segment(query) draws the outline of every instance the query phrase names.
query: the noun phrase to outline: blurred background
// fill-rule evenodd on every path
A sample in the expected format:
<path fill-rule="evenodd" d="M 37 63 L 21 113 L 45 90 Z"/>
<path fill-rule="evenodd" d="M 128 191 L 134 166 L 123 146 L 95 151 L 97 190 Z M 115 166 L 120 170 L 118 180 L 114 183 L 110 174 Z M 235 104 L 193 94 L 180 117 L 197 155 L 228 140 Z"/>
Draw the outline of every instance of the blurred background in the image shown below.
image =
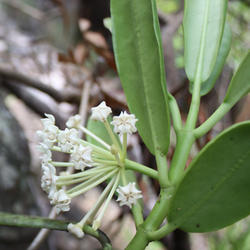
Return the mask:
<path fill-rule="evenodd" d="M 111 34 L 109 28 L 109 0 L 0 0 L 0 211 L 29 215 L 48 216 L 52 210 L 46 195 L 40 188 L 40 161 L 36 146 L 38 142 L 35 132 L 41 128 L 40 120 L 45 112 L 55 115 L 57 124 L 62 130 L 68 117 L 79 112 L 86 124 L 90 108 L 105 100 L 117 115 L 127 108 L 126 99 L 123 93 L 117 74 L 113 55 Z M 185 120 L 191 98 L 188 89 L 188 82 L 183 67 L 183 40 L 181 23 L 183 15 L 183 0 L 156 0 L 161 27 L 168 89 L 176 98 L 180 107 L 183 121 Z M 228 84 L 233 74 L 250 45 L 250 0 L 230 0 L 227 20 L 231 27 L 233 35 L 232 47 L 223 71 L 214 88 L 210 93 L 202 98 L 199 120 L 200 124 L 209 116 L 222 101 Z M 177 230 L 161 241 L 151 243 L 147 249 L 189 250 L 250 250 L 250 219 L 249 218 L 218 232 L 203 234 L 188 234 Z M 118 206 L 114 201 L 107 210 L 102 229 L 111 240 L 115 249 L 123 249 L 136 231 L 129 210 Z M 28 249 L 66 250 L 101 249 L 97 241 L 87 236 L 80 240 L 64 232 L 53 231 L 48 233 L 42 242 Z M 193 147 L 189 162 L 203 146 L 222 130 L 236 122 L 250 119 L 250 96 L 248 95 L 228 114 L 214 128 L 207 136 L 200 139 Z M 27 249 L 40 230 L 0 227 L 0 249 L 12 250 Z M 70 212 L 65 213 L 57 218 L 78 221 L 90 208 L 103 188 L 99 187 L 78 198 L 73 199 Z M 155 161 L 137 134 L 129 137 L 129 158 L 155 168 Z M 143 193 L 145 205 L 144 213 L 146 217 L 158 197 L 159 185 L 145 176 L 137 175 L 139 185 Z M 167 159 L 170 161 L 175 147 L 174 133 Z M 65 155 L 57 155 L 58 160 L 65 160 Z"/>

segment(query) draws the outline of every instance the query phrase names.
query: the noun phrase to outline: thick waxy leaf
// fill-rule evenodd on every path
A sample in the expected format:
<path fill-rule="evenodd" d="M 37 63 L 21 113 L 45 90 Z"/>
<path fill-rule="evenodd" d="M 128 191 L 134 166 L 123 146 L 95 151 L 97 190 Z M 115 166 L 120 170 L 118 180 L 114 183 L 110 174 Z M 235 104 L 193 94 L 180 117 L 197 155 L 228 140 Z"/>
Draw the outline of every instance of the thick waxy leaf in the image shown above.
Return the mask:
<path fill-rule="evenodd" d="M 164 66 L 158 20 L 156 8 L 154 0 L 138 0 L 134 1 L 128 0 L 111 0 L 111 13 L 112 23 L 113 43 L 118 71 L 127 100 L 130 111 L 135 114 L 138 119 L 137 126 L 139 132 L 143 140 L 151 152 L 154 153 L 158 150 L 165 154 L 167 151 L 169 143 L 169 113 L 167 101 L 167 94 L 165 78 Z"/>
<path fill-rule="evenodd" d="M 183 25 L 184 29 L 184 43 L 185 49 L 184 53 L 185 63 L 185 69 L 188 77 L 191 82 L 194 82 L 195 77 L 197 73 L 199 67 L 201 67 L 201 81 L 203 82 L 208 79 L 214 67 L 217 56 L 219 49 L 222 36 L 226 13 L 227 4 L 227 0 L 186 0 L 185 5 Z"/>
<path fill-rule="evenodd" d="M 204 148 L 197 156 L 191 164 L 188 171 L 176 192 L 171 202 L 168 220 L 170 223 L 175 224 L 185 231 L 192 232 L 205 232 L 217 230 L 229 225 L 249 215 L 250 213 L 250 201 L 249 197 L 250 187 L 250 121 L 234 125 L 222 133 L 207 145 Z"/>
<path fill-rule="evenodd" d="M 103 123 L 102 122 L 90 119 L 89 119 L 87 123 L 87 128 L 98 137 L 102 139 L 105 142 L 110 145 L 112 145 L 113 144 L 111 139 Z M 87 135 L 86 137 L 87 141 L 95 145 L 100 147 L 104 147 L 104 146 L 91 137 Z M 112 120 L 112 119 L 109 115 L 108 120 L 110 123 Z M 120 142 L 118 135 L 116 135 L 118 142 Z M 110 124 L 110 125 L 113 129 L 113 125 Z"/>
<path fill-rule="evenodd" d="M 228 24 L 225 24 L 225 26 L 222 39 L 220 46 L 219 52 L 216 61 L 215 65 L 211 74 L 208 79 L 204 82 L 202 83 L 200 93 L 201 96 L 205 95 L 212 90 L 216 82 L 216 81 L 221 73 L 227 57 L 229 53 L 231 47 L 232 35 L 230 27 Z M 193 84 L 193 83 L 190 83 L 190 91 L 192 94 Z"/>
<path fill-rule="evenodd" d="M 250 92 L 250 51 L 248 51 L 247 55 L 246 55 L 232 79 L 228 89 L 225 97 L 224 102 L 229 103 L 233 105 L 245 95 Z"/>

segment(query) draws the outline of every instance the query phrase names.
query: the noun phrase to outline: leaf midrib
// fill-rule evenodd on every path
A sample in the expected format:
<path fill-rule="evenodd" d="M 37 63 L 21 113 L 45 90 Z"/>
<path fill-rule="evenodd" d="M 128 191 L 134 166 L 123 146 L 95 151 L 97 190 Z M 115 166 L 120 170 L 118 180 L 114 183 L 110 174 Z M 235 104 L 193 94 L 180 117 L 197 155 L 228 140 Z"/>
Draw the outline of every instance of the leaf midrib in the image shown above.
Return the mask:
<path fill-rule="evenodd" d="M 147 119 L 149 122 L 149 123 L 151 130 L 150 132 L 151 136 L 151 140 L 153 144 L 154 152 L 154 154 L 157 150 L 156 141 L 155 143 L 155 138 L 157 138 L 157 133 L 154 132 L 154 123 L 149 111 L 150 105 L 146 92 L 146 87 L 145 82 L 146 80 L 143 73 L 143 62 L 141 61 L 140 52 L 140 48 L 138 47 L 142 47 L 140 44 L 140 36 L 141 38 L 140 31 L 137 27 L 138 26 L 134 25 L 135 29 L 136 39 L 134 40 L 135 45 L 135 49 L 137 56 L 142 80 L 143 86 L 143 91 L 145 99 L 145 101 L 147 105 L 146 114 L 147 112 Z M 136 12 L 133 10 L 136 8 L 133 8 L 133 1 L 129 1 L 129 5 L 131 10 L 132 15 L 131 20 L 132 18 L 132 23 L 137 23 L 136 18 Z"/>

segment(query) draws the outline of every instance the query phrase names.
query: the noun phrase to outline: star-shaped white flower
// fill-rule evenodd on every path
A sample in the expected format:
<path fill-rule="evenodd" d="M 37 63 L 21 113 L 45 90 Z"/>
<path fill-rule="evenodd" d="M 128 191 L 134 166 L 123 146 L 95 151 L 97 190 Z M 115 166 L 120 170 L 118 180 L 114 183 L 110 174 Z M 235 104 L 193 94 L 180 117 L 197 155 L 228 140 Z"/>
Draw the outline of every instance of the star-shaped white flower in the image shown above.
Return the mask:
<path fill-rule="evenodd" d="M 92 113 L 91 117 L 89 117 L 93 120 L 103 121 L 107 119 L 108 115 L 112 113 L 112 112 L 111 108 L 106 105 L 105 101 L 104 101 L 96 107 L 94 107 L 91 109 Z"/>
<path fill-rule="evenodd" d="M 67 195 L 63 189 L 60 189 L 60 190 L 54 193 L 53 197 L 50 197 L 51 199 L 50 203 L 53 205 L 55 205 L 56 212 L 58 215 L 61 211 L 66 212 L 64 211 L 69 211 L 70 209 L 71 198 Z"/>
<path fill-rule="evenodd" d="M 44 191 L 51 195 L 56 191 L 56 179 L 57 181 L 56 171 L 55 167 L 51 164 L 47 163 L 48 164 L 42 164 L 43 176 L 42 174 L 41 182 L 41 186 Z"/>
<path fill-rule="evenodd" d="M 136 129 L 135 124 L 138 120 L 139 119 L 136 119 L 134 114 L 128 114 L 125 110 L 124 112 L 120 112 L 122 113 L 118 116 L 114 116 L 113 119 L 114 120 L 110 123 L 114 126 L 114 132 L 119 134 L 123 134 L 126 133 L 131 134 L 137 131 L 137 127 Z"/>
<path fill-rule="evenodd" d="M 44 118 L 40 120 L 42 121 L 44 127 L 46 128 L 46 127 L 51 125 L 55 125 L 55 117 L 53 115 L 49 114 L 45 114 L 47 113 L 43 114 L 48 118 Z"/>
<path fill-rule="evenodd" d="M 74 162 L 75 168 L 83 171 L 86 166 L 91 167 L 92 163 L 93 163 L 91 155 L 92 151 L 92 148 L 88 146 L 86 147 L 85 147 L 82 145 L 79 145 L 75 146 L 71 155 L 72 159 L 73 164 Z"/>
<path fill-rule="evenodd" d="M 70 117 L 66 123 L 66 126 L 69 128 L 74 128 L 78 129 L 81 125 L 82 124 L 82 120 L 80 115 L 76 115 L 71 117 Z"/>
<path fill-rule="evenodd" d="M 40 153 L 41 153 L 40 160 L 41 158 L 43 163 L 47 163 L 51 161 L 52 161 L 52 154 L 50 148 L 48 147 L 49 146 L 43 143 L 40 143 L 37 147 Z"/>
<path fill-rule="evenodd" d="M 57 137 L 58 131 L 59 130 L 57 126 L 55 126 L 55 119 L 53 115 L 46 114 L 44 115 L 48 118 L 41 119 L 41 120 L 43 124 L 43 130 L 39 131 L 37 131 L 37 134 L 40 140 L 49 147 L 52 147 L 55 142 L 57 141 Z"/>
<path fill-rule="evenodd" d="M 77 145 L 78 135 L 78 134 L 77 130 L 73 128 L 71 129 L 66 128 L 65 130 L 61 131 L 59 131 L 58 138 L 58 146 L 62 148 L 60 149 L 64 152 L 70 152 L 74 145 Z"/>
<path fill-rule="evenodd" d="M 129 185 L 123 186 L 119 186 L 116 191 L 117 191 L 119 195 L 117 201 L 118 201 L 120 206 L 126 205 L 130 207 L 131 208 L 133 204 L 135 204 L 137 199 L 143 198 L 142 197 L 141 191 L 136 188 L 136 186 L 135 182 L 131 183 L 127 184 Z"/>
<path fill-rule="evenodd" d="M 67 230 L 74 235 L 79 238 L 82 238 L 84 235 L 84 231 L 83 233 L 81 225 L 77 224 L 75 224 L 69 223 L 67 227 Z"/>

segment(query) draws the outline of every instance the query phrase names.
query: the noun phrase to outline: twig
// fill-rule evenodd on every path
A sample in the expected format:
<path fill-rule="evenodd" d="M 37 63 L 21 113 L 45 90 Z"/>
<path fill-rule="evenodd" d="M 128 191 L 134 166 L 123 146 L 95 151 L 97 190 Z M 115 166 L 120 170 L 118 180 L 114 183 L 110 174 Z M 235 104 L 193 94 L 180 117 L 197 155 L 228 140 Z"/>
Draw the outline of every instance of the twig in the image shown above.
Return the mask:
<path fill-rule="evenodd" d="M 82 90 L 81 101 L 79 109 L 79 115 L 81 116 L 82 120 L 82 125 L 84 126 L 86 122 L 87 112 L 90 93 L 91 84 L 92 84 L 91 80 L 86 80 L 85 82 Z"/>
<path fill-rule="evenodd" d="M 72 222 L 67 221 L 57 220 L 40 217 L 36 217 L 23 215 L 17 215 L 8 213 L 0 212 L 0 225 L 5 226 L 25 227 L 38 228 L 46 228 L 54 230 L 67 231 L 67 225 Z M 109 239 L 103 232 L 99 230 L 95 231 L 91 226 L 86 225 L 83 229 L 85 233 L 94 237 L 97 239 L 105 250 L 112 249 L 112 247 Z"/>
<path fill-rule="evenodd" d="M 38 96 L 34 94 L 29 91 L 28 91 L 27 87 L 21 85 L 13 82 L 13 83 L 6 84 L 4 80 L 2 83 L 4 84 L 6 88 L 16 95 L 18 97 L 31 109 L 36 113 L 42 116 L 46 113 L 53 114 L 55 117 L 56 123 L 60 128 L 65 123 L 65 119 L 57 110 L 53 109 L 53 104 L 52 106 L 47 103 L 39 98 L 36 97 Z"/>
<path fill-rule="evenodd" d="M 18 0 L 0 0 L 2 1 L 7 5 L 11 6 L 11 7 L 16 9 L 22 12 L 27 15 L 33 17 L 31 18 L 38 19 L 40 21 L 41 21 L 45 18 L 45 14 L 39 10 L 29 5 L 22 1 Z"/>
<path fill-rule="evenodd" d="M 77 92 L 67 91 L 61 92 L 48 85 L 45 84 L 38 80 L 35 80 L 17 72 L 15 72 L 11 70 L 0 68 L 0 77 L 5 78 L 3 79 L 8 80 L 5 83 L 11 80 L 14 81 L 18 82 L 27 86 L 30 87 L 37 89 L 49 95 L 57 101 L 60 102 L 66 102 L 79 103 L 80 99 L 80 94 Z"/>

